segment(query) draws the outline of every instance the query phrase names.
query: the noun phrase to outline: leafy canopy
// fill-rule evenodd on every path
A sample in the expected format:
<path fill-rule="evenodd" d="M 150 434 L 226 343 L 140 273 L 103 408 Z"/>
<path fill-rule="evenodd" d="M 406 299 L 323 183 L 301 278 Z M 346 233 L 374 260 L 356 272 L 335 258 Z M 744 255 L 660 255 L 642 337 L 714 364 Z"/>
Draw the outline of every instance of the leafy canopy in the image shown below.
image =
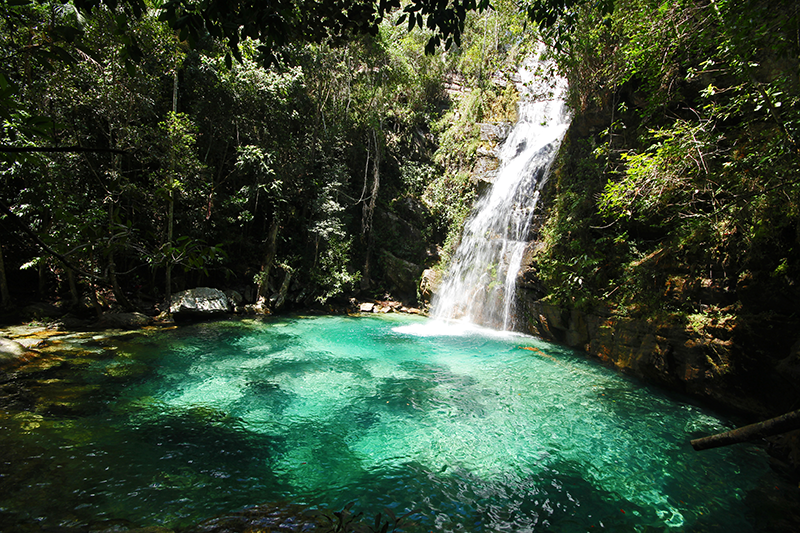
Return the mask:
<path fill-rule="evenodd" d="M 159 18 L 179 33 L 180 38 L 193 46 L 209 35 L 226 43 L 229 50 L 226 60 L 230 65 L 232 56 L 241 60 L 239 45 L 245 38 L 260 42 L 259 50 L 267 64 L 274 62 L 282 52 L 282 48 L 295 43 L 318 43 L 344 41 L 356 35 L 377 35 L 381 24 L 392 12 L 403 11 L 396 20 L 397 25 L 406 25 L 410 33 L 415 27 L 430 30 L 431 34 L 424 50 L 429 54 L 442 44 L 447 50 L 454 44 L 460 47 L 468 12 L 482 12 L 492 7 L 489 0 L 277 0 L 267 2 L 257 2 L 241 0 L 74 0 L 73 5 L 84 13 L 103 6 L 117 12 L 121 33 L 126 33 L 127 16 L 141 17 L 149 8 L 159 9 Z M 589 5 L 597 7 L 604 13 L 611 12 L 615 0 L 525 0 L 518 7 L 537 25 L 550 27 L 559 22 L 558 39 L 567 39 L 577 20 L 575 14 L 578 6 Z M 135 38 L 128 36 L 130 53 L 133 58 L 140 55 Z"/>

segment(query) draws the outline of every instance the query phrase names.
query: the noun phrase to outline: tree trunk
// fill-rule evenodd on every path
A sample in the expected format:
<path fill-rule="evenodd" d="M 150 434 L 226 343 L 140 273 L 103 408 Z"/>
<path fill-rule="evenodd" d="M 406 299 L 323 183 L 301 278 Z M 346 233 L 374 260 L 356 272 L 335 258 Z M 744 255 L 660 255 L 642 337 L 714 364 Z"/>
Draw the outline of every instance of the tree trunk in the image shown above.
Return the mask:
<path fill-rule="evenodd" d="M 89 296 L 91 304 L 98 317 L 103 313 L 102 307 L 99 302 L 97 296 L 97 289 L 94 283 L 89 282 Z"/>
<path fill-rule="evenodd" d="M 169 196 L 167 238 L 166 248 L 167 250 L 166 258 L 165 287 L 165 302 L 168 311 L 171 304 L 172 278 L 173 256 L 172 246 L 173 234 L 174 204 L 174 192 L 170 186 Z"/>
<path fill-rule="evenodd" d="M 38 286 L 37 290 L 38 296 L 43 301 L 46 297 L 46 285 L 47 287 L 46 278 L 46 264 L 43 256 L 38 263 Z"/>
<path fill-rule="evenodd" d="M 125 295 L 118 282 L 115 262 L 113 251 L 109 251 L 108 256 L 108 262 L 109 280 L 111 284 L 112 290 L 117 301 L 121 306 L 127 310 L 135 309 L 134 307 Z"/>
<path fill-rule="evenodd" d="M 259 277 L 256 302 L 265 306 L 268 299 L 268 295 L 269 275 L 277 253 L 277 236 L 279 228 L 279 220 L 276 212 L 272 220 L 268 233 L 267 246 Z"/>
<path fill-rule="evenodd" d="M 707 437 L 692 440 L 691 445 L 697 451 L 730 445 L 733 444 L 751 441 L 762 438 L 783 433 L 797 429 L 800 429 L 800 409 L 771 419 Z"/>
<path fill-rule="evenodd" d="M 174 217 L 174 196 L 175 150 L 171 146 L 170 155 L 170 170 L 168 186 L 169 195 L 168 202 L 167 237 L 167 252 L 166 262 L 165 285 L 166 296 L 165 300 L 167 311 L 169 311 L 171 304 L 173 254 L 172 249 Z M 173 115 L 177 113 L 178 81 L 178 73 L 176 69 L 173 73 L 173 82 L 172 109 Z"/>
<path fill-rule="evenodd" d="M 66 268 L 68 281 L 72 302 L 73 307 L 77 307 L 80 303 L 80 295 L 78 291 L 74 271 L 68 267 Z"/>
<path fill-rule="evenodd" d="M 287 267 L 285 271 L 285 275 L 284 279 L 280 288 L 278 297 L 274 305 L 274 309 L 278 309 L 283 306 L 287 296 L 293 272 L 293 270 Z"/>
<path fill-rule="evenodd" d="M 107 267 L 108 269 L 108 278 L 111 285 L 112 291 L 116 299 L 117 303 L 127 310 L 133 309 L 132 305 L 125 295 L 120 286 L 117 280 L 115 259 L 113 247 L 113 242 L 109 241 L 107 253 L 108 259 Z M 110 201 L 108 213 L 109 215 L 108 226 L 109 236 L 113 239 L 114 207 L 114 201 L 113 197 L 108 201 Z"/>
<path fill-rule="evenodd" d="M 373 129 L 373 135 L 375 150 L 375 155 L 373 163 L 373 178 L 371 194 L 369 200 L 364 205 L 362 215 L 362 239 L 366 239 L 366 255 L 363 273 L 361 280 L 361 288 L 365 290 L 369 288 L 371 283 L 370 277 L 371 261 L 370 261 L 374 244 L 373 233 L 372 229 L 374 212 L 378 195 L 380 184 L 380 174 L 381 150 L 379 145 L 377 132 Z"/>
<path fill-rule="evenodd" d="M 9 307 L 11 304 L 11 298 L 10 293 L 8 287 L 2 249 L 2 244 L 0 244 L 0 305 L 3 307 Z"/>

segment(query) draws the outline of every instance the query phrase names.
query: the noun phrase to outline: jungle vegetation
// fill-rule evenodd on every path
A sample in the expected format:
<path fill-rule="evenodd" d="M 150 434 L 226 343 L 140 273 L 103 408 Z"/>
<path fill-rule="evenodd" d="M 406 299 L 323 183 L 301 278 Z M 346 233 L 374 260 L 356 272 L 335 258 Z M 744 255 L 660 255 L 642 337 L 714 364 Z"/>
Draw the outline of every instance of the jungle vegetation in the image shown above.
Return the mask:
<path fill-rule="evenodd" d="M 548 299 L 572 307 L 594 309 L 647 320 L 680 322 L 691 328 L 727 339 L 743 333 L 758 339 L 759 351 L 779 347 L 783 355 L 796 340 L 800 261 L 800 19 L 796 2 L 748 0 L 655 2 L 632 0 L 615 2 L 615 12 L 604 15 L 586 5 L 574 12 L 575 29 L 562 44 L 558 60 L 570 83 L 572 107 L 577 117 L 563 149 L 560 169 L 556 174 L 536 265 Z"/>
<path fill-rule="evenodd" d="M 444 83 L 455 77 L 486 92 L 470 105 L 479 107 L 494 94 L 489 77 L 511 75 L 531 33 L 510 3 L 494 11 L 469 1 L 454 12 L 438 13 L 429 2 L 380 5 L 364 2 L 319 4 L 332 13 L 309 26 L 304 4 L 297 2 L 279 24 L 258 3 L 228 11 L 228 3 L 15 1 L 2 3 L 0 97 L 2 119 L 0 203 L 3 229 L 0 274 L 3 304 L 34 298 L 57 299 L 77 308 L 143 308 L 164 300 L 170 292 L 204 284 L 251 290 L 269 310 L 271 297 L 290 282 L 291 305 L 313 306 L 355 293 L 383 295 L 395 288 L 385 280 L 385 260 L 427 265 L 436 261 L 436 247 L 471 197 L 452 198 L 437 155 L 438 136 L 449 129 L 443 118 L 453 104 Z M 268 22 L 251 25 L 243 19 Z"/>
<path fill-rule="evenodd" d="M 800 175 L 798 171 L 800 30 L 797 5 L 786 0 L 614 0 L 450 1 L 413 0 L 300 2 L 252 3 L 161 1 L 6 0 L 0 7 L 0 113 L 2 120 L 0 202 L 0 275 L 3 304 L 34 298 L 55 298 L 82 309 L 113 304 L 131 309 L 162 301 L 170 291 L 206 284 L 250 290 L 266 304 L 285 282 L 290 285 L 288 306 L 328 305 L 354 294 L 381 296 L 398 289 L 386 274 L 397 262 L 424 267 L 446 263 L 478 188 L 469 175 L 480 142 L 476 122 L 513 119 L 514 93 L 507 82 L 521 61 L 544 41 L 569 85 L 574 119 L 551 190 L 535 266 L 545 297 L 568 306 L 609 306 L 616 313 L 649 316 L 667 311 L 704 324 L 743 310 L 788 313 L 800 271 Z"/>

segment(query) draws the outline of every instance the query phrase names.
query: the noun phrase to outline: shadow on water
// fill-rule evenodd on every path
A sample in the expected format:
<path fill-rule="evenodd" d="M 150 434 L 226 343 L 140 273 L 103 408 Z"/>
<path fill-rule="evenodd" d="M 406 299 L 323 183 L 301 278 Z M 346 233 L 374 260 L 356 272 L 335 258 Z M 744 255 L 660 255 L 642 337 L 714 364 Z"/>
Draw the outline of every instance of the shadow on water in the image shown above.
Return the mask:
<path fill-rule="evenodd" d="M 164 346 L 172 334 L 141 338 L 142 346 L 125 341 L 114 355 L 77 352 L 39 362 L 0 384 L 0 531 L 123 531 L 138 525 L 160 525 L 186 532 L 336 531 L 337 513 L 352 503 L 349 513 L 371 527 L 377 514 L 415 512 L 403 526 L 404 531 L 514 532 L 519 531 L 668 531 L 717 532 L 792 531 L 785 518 L 793 501 L 777 493 L 795 494 L 764 471 L 754 486 L 752 465 L 766 462 L 758 447 L 687 454 L 687 436 L 719 426 L 721 420 L 625 380 L 616 381 L 583 360 L 538 341 L 525 342 L 542 353 L 518 349 L 519 340 L 455 339 L 448 343 L 404 338 L 379 328 L 362 334 L 352 329 L 356 321 L 338 320 L 338 329 L 321 335 L 319 321 L 301 322 L 292 334 L 289 321 L 269 330 L 226 324 L 219 333 L 208 325 L 176 333 L 176 345 Z M 357 344 L 322 349 L 318 338 L 338 333 Z M 310 331 L 316 334 L 301 347 L 292 345 Z M 565 405 L 575 399 L 577 414 L 568 414 Z M 213 343 L 222 344 L 215 358 Z"/>

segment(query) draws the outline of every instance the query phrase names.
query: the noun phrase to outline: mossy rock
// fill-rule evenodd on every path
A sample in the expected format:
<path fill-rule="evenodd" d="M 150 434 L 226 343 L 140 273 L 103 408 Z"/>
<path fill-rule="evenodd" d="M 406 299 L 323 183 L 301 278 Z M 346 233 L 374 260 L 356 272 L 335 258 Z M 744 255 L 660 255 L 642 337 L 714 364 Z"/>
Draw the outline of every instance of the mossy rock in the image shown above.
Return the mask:
<path fill-rule="evenodd" d="M 104 372 L 104 375 L 109 378 L 116 379 L 134 379 L 142 377 L 148 373 L 149 369 L 147 365 L 138 361 L 132 360 L 121 360 L 110 364 Z"/>

